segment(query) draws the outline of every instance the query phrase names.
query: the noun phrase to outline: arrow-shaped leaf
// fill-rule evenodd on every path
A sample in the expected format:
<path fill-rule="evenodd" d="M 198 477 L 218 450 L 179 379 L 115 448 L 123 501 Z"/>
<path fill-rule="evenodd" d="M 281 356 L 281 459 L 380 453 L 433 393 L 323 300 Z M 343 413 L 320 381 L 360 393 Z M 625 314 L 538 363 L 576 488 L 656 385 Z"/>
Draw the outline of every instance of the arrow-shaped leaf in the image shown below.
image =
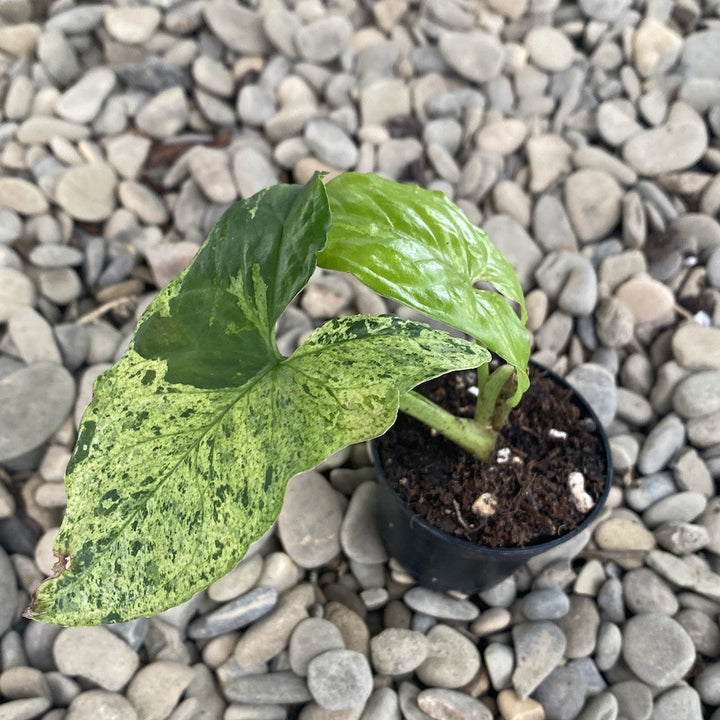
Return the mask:
<path fill-rule="evenodd" d="M 419 324 L 393 318 L 359 316 L 330 321 L 289 358 L 279 357 L 271 328 L 287 303 L 313 272 L 315 252 L 323 245 L 329 217 L 322 184 L 316 179 L 304 188 L 275 187 L 228 210 L 187 271 L 171 282 L 146 311 L 131 346 L 118 363 L 98 379 L 66 474 L 68 508 L 54 548 L 58 559 L 55 575 L 39 587 L 29 614 L 45 621 L 71 625 L 121 621 L 152 614 L 182 602 L 231 569 L 278 515 L 288 479 L 348 444 L 382 434 L 395 420 L 400 395 L 420 382 L 451 370 L 480 366 L 490 356 L 482 348 Z"/>

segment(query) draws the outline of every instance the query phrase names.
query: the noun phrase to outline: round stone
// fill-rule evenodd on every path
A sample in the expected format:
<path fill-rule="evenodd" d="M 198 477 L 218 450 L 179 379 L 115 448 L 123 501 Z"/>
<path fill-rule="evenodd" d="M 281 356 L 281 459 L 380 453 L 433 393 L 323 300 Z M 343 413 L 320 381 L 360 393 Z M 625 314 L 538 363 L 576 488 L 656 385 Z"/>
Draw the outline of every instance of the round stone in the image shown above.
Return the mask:
<path fill-rule="evenodd" d="M 392 676 L 413 672 L 427 658 L 429 647 L 429 641 L 422 633 L 407 629 L 389 628 L 374 636 L 370 642 L 370 652 L 373 666 L 378 673 Z"/>
<path fill-rule="evenodd" d="M 676 720 L 680 717 L 684 720 L 702 720 L 703 716 L 700 696 L 696 690 L 687 686 L 670 689 L 655 699 L 652 711 L 652 720 Z M 712 704 L 717 705 L 717 702 Z"/>
<path fill-rule="evenodd" d="M 606 550 L 618 550 L 645 551 L 653 549 L 656 544 L 654 536 L 641 522 L 622 517 L 611 517 L 598 525 L 593 536 L 599 547 Z"/>
<path fill-rule="evenodd" d="M 83 678 L 106 690 L 117 691 L 124 687 L 133 675 L 139 664 L 139 657 L 125 642 L 103 627 L 79 627 L 62 629 L 53 644 L 53 655 L 58 669 L 64 674 Z"/>
<path fill-rule="evenodd" d="M 75 166 L 70 168 L 62 175 L 56 189 L 56 199 L 59 205 L 73 218 L 88 222 L 97 222 L 107 219 L 112 213 L 115 208 L 115 198 L 116 176 L 111 166 L 102 162 Z"/>
<path fill-rule="evenodd" d="M 306 568 L 319 567 L 340 553 L 340 544 L 339 535 L 343 514 L 335 491 L 322 475 L 312 470 L 293 477 L 287 487 L 282 510 L 278 518 L 278 534 L 285 550 L 295 563 Z"/>
<path fill-rule="evenodd" d="M 588 688 L 588 682 L 581 667 L 573 663 L 554 668 L 552 673 L 543 681 L 533 694 L 534 698 L 541 703 L 548 717 L 558 720 L 575 720 L 583 706 Z"/>
<path fill-rule="evenodd" d="M 140 44 L 146 42 L 151 36 L 157 27 L 161 19 L 161 12 L 155 7 L 132 6 L 128 7 L 108 8 L 105 13 L 104 20 L 105 27 L 110 35 L 121 43 L 132 44 Z"/>
<path fill-rule="evenodd" d="M 702 493 L 687 491 L 674 493 L 659 500 L 648 508 L 643 514 L 643 523 L 651 529 L 668 522 L 691 522 L 703 512 L 707 504 L 707 499 Z"/>
<path fill-rule="evenodd" d="M 470 681 L 480 668 L 480 655 L 476 645 L 456 630 L 446 625 L 438 624 L 431 628 L 426 637 L 429 642 L 428 656 L 416 670 L 417 677 L 426 685 L 445 688 L 456 688 L 461 687 Z"/>
<path fill-rule="evenodd" d="M 605 171 L 594 169 L 582 169 L 571 174 L 565 182 L 564 189 L 565 201 L 569 217 L 580 240 L 588 242 L 602 238 L 615 228 L 621 216 L 623 191 L 617 181 Z"/>
<path fill-rule="evenodd" d="M 0 407 L 4 408 L 0 416 L 0 461 L 20 456 L 41 445 L 50 438 L 68 416 L 72 409 L 75 398 L 75 383 L 69 372 L 60 365 L 55 363 L 44 362 L 31 365 L 8 375 L 0 380 Z"/>
<path fill-rule="evenodd" d="M 357 562 L 371 564 L 386 562 L 388 558 L 384 545 L 380 536 L 377 517 L 378 489 L 377 483 L 369 481 L 360 485 L 353 494 L 341 526 L 340 539 L 343 550 L 348 557 Z"/>
<path fill-rule="evenodd" d="M 669 585 L 654 572 L 647 568 L 638 568 L 627 573 L 622 581 L 624 598 L 628 609 L 635 614 L 658 612 L 671 616 L 677 612 L 679 605 L 678 601 Z"/>
<path fill-rule="evenodd" d="M 311 62 L 322 63 L 330 62 L 336 58 L 347 48 L 353 33 L 353 27 L 347 18 L 337 15 L 316 20 L 299 28 L 295 35 L 295 43 L 299 53 L 306 60 Z"/>
<path fill-rule="evenodd" d="M 11 177 L 2 177 L 0 181 L 0 207 L 17 212 L 24 215 L 37 215 L 47 212 L 49 205 L 43 193 L 32 183 L 21 178 Z"/>
<path fill-rule="evenodd" d="M 329 121 L 320 119 L 311 121 L 305 126 L 304 138 L 308 147 L 319 160 L 335 168 L 344 170 L 352 168 L 356 164 L 358 156 L 358 150 L 354 143 L 341 128 Z"/>
<path fill-rule="evenodd" d="M 535 590 L 524 597 L 522 601 L 522 611 L 524 616 L 529 620 L 550 620 L 557 619 L 566 615 L 569 610 L 570 604 L 568 596 L 558 588 L 545 588 Z"/>
<path fill-rule="evenodd" d="M 194 677 L 193 668 L 179 662 L 169 661 L 156 661 L 142 667 L 135 675 L 128 686 L 126 693 L 128 699 L 137 710 L 140 717 L 146 720 L 161 720 L 168 717 L 177 704 L 181 696 Z"/>
<path fill-rule="evenodd" d="M 628 307 L 636 323 L 652 322 L 666 315 L 672 310 L 675 300 L 673 293 L 669 288 L 658 281 L 648 277 L 637 277 L 629 280 L 620 285 L 614 296 Z"/>
<path fill-rule="evenodd" d="M 260 12 L 242 6 L 227 0 L 213 0 L 204 5 L 204 13 L 207 23 L 214 34 L 228 47 L 241 55 L 256 56 L 264 56 L 270 51 L 270 45 L 263 31 L 262 24 L 263 20 Z"/>
<path fill-rule="evenodd" d="M 349 650 L 330 650 L 313 658 L 308 665 L 307 685 L 314 699 L 321 707 L 330 710 L 346 710 L 363 706 L 371 694 L 373 686 L 373 678 L 367 659 L 360 653 Z"/>
<path fill-rule="evenodd" d="M 684 443 L 685 437 L 685 428 L 678 415 L 670 414 L 664 417 L 650 432 L 646 438 L 639 455 L 637 465 L 639 471 L 644 475 L 650 475 L 664 469 Z"/>
<path fill-rule="evenodd" d="M 28 277 L 18 270 L 0 265 L 0 323 L 7 322 L 19 309 L 32 306 L 35 302 L 35 288 Z"/>
<path fill-rule="evenodd" d="M 682 367 L 692 370 L 709 370 L 720 369 L 720 328 L 714 327 L 704 327 L 694 323 L 688 323 L 681 326 L 673 335 L 672 346 L 674 357 Z"/>
<path fill-rule="evenodd" d="M 673 408 L 681 416 L 687 419 L 704 415 L 720 410 L 720 371 L 702 371 L 692 374 L 679 382 L 673 394 Z"/>
<path fill-rule="evenodd" d="M 584 658 L 589 656 L 594 652 L 597 640 L 597 633 L 600 622 L 600 617 L 594 600 L 586 596 L 574 594 L 570 596 L 569 610 L 565 615 L 557 620 L 557 624 L 565 635 L 567 641 L 564 653 L 566 658 Z"/>
<path fill-rule="evenodd" d="M 70 88 L 60 97 L 55 105 L 55 112 L 66 120 L 78 123 L 89 123 L 96 117 L 106 98 L 114 88 L 116 80 L 115 72 L 105 67 L 92 68 L 74 85 Z"/>
<path fill-rule="evenodd" d="M 298 623 L 290 637 L 290 643 L 288 649 L 288 659 L 292 670 L 299 675 L 307 675 L 309 662 L 315 657 L 329 650 L 343 650 L 345 644 L 338 628 L 330 622 L 321 618 L 307 618 Z"/>
<path fill-rule="evenodd" d="M 4 635 L 14 621 L 18 603 L 17 586 L 17 580 L 10 560 L 4 549 L 0 545 L 0 635 Z"/>
<path fill-rule="evenodd" d="M 668 71 L 675 63 L 683 47 L 683 40 L 681 36 L 662 22 L 652 17 L 646 17 L 640 24 L 633 37 L 635 67 L 641 77 L 648 77 Z"/>
<path fill-rule="evenodd" d="M 603 426 L 610 425 L 615 415 L 617 407 L 617 395 L 615 379 L 611 372 L 601 365 L 594 363 L 585 363 L 574 368 L 568 374 L 566 379 L 587 401 L 594 410 Z"/>
<path fill-rule="evenodd" d="M 70 704 L 65 715 L 65 720 L 86 720 L 92 717 L 110 717 L 114 720 L 137 720 L 138 716 L 137 711 L 129 701 L 120 694 L 103 690 L 90 690 L 81 693 L 74 698 Z"/>
<path fill-rule="evenodd" d="M 565 635 L 557 625 L 551 622 L 543 621 L 516 624 L 512 630 L 513 643 L 515 648 L 516 666 L 512 676 L 513 687 L 520 700 L 525 701 L 562 660 L 567 642 Z"/>
<path fill-rule="evenodd" d="M 540 26 L 532 29 L 525 38 L 524 43 L 532 62 L 541 69 L 552 72 L 564 70 L 571 66 L 574 55 L 574 46 L 564 33 L 550 26 Z"/>
<path fill-rule="evenodd" d="M 682 64 L 688 77 L 695 77 L 720 78 L 720 59 L 717 52 L 718 45 L 720 41 L 720 32 L 716 27 L 687 34 L 682 53 Z"/>
<path fill-rule="evenodd" d="M 643 175 L 652 176 L 681 170 L 691 167 L 703 156 L 708 144 L 708 136 L 704 121 L 689 105 L 678 101 L 670 109 L 667 123 L 663 125 L 636 133 L 623 145 L 623 158 L 634 170 Z"/>
<path fill-rule="evenodd" d="M 185 93 L 181 87 L 172 87 L 157 94 L 139 110 L 135 118 L 136 126 L 152 137 L 163 139 L 171 137 L 183 129 L 188 119 L 189 109 Z"/>
<path fill-rule="evenodd" d="M 635 318 L 632 311 L 625 302 L 614 296 L 601 302 L 595 314 L 597 336 L 601 343 L 607 347 L 616 348 L 624 346 L 632 340 L 634 333 Z"/>
<path fill-rule="evenodd" d="M 492 720 L 492 714 L 486 705 L 466 693 L 453 690 L 432 688 L 421 691 L 416 700 L 421 711 L 438 720 L 452 720 L 456 718 L 464 720 Z"/>
<path fill-rule="evenodd" d="M 471 622 L 479 616 L 479 610 L 477 606 L 468 600 L 455 599 L 447 595 L 417 586 L 409 590 L 403 597 L 403 601 L 413 610 L 434 617 L 447 620 L 456 620 L 464 622 Z"/>
<path fill-rule="evenodd" d="M 695 649 L 692 641 L 680 624 L 663 613 L 644 613 L 630 618 L 626 623 L 623 634 L 623 657 L 628 666 L 637 677 L 648 684 L 662 688 L 668 687 L 683 678 L 695 662 Z"/>
<path fill-rule="evenodd" d="M 445 32 L 441 34 L 439 44 L 440 53 L 450 66 L 460 75 L 467 80 L 477 83 L 484 83 L 495 77 L 500 73 L 505 57 L 505 50 L 497 37 L 484 31 L 476 30 L 469 32 Z"/>

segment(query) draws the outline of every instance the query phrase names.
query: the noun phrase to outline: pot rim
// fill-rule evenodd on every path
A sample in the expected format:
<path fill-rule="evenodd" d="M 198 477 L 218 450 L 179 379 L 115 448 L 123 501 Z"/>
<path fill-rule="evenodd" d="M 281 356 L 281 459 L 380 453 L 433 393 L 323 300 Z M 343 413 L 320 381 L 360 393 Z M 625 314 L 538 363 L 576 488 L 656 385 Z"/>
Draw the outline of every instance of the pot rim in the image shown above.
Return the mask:
<path fill-rule="evenodd" d="M 571 390 L 574 402 L 581 406 L 583 412 L 595 423 L 597 435 L 601 441 L 606 464 L 605 480 L 603 490 L 594 507 L 578 526 L 569 532 L 541 543 L 523 546 L 503 547 L 494 547 L 482 545 L 451 535 L 425 521 L 422 517 L 411 511 L 385 478 L 375 439 L 369 440 L 371 457 L 378 475 L 378 480 L 389 493 L 409 522 L 411 526 L 415 525 L 434 536 L 437 541 L 466 550 L 475 550 L 482 554 L 492 553 L 501 556 L 518 559 L 537 555 L 564 543 L 582 533 L 598 516 L 604 507 L 612 485 L 613 475 L 612 457 L 607 435 L 597 415 L 588 402 L 569 382 L 552 370 L 531 359 L 529 364 L 548 375 L 551 379 L 563 388 Z"/>

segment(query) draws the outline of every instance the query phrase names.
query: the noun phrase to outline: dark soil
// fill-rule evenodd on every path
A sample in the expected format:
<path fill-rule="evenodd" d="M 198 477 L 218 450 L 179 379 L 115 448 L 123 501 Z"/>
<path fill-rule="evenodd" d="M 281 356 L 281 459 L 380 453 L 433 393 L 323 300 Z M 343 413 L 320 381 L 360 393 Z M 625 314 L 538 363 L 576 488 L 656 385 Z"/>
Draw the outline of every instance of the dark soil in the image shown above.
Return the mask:
<path fill-rule="evenodd" d="M 571 401 L 571 390 L 558 386 L 547 374 L 530 367 L 531 385 L 518 407 L 513 410 L 499 438 L 492 462 L 482 462 L 418 421 L 401 413 L 395 425 L 376 442 L 389 484 L 414 512 L 432 525 L 460 538 L 488 547 L 513 547 L 534 545 L 571 532 L 587 516 L 576 508 L 567 488 L 567 479 L 571 472 L 579 471 L 585 476 L 585 490 L 597 502 L 602 495 L 606 470 L 605 452 L 592 420 L 582 417 L 580 408 Z M 458 416 L 472 417 L 476 401 L 467 389 L 476 383 L 475 370 L 449 374 L 420 386 L 417 390 Z M 473 512 L 472 505 L 481 494 L 488 492 L 495 496 L 497 503 L 494 515 L 483 516 Z M 508 452 L 502 448 L 510 448 L 511 460 L 503 463 L 496 462 L 498 453 Z M 550 429 L 566 432 L 566 439 L 555 439 L 548 434 Z"/>

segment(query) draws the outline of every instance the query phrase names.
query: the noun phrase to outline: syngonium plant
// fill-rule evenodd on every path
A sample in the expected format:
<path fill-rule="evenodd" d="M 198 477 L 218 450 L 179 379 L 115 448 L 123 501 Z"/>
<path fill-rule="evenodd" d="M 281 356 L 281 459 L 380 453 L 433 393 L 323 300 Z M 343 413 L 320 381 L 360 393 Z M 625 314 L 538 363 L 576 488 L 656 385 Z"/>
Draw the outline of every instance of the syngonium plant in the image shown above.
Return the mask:
<path fill-rule="evenodd" d="M 399 408 L 429 424 L 483 459 L 492 454 L 498 429 L 527 386 L 529 343 L 522 292 L 511 265 L 459 208 L 442 194 L 368 175 L 346 173 L 325 184 L 317 174 L 304 186 L 276 185 L 230 207 L 220 219 L 188 268 L 168 284 L 147 308 L 123 357 L 96 381 L 66 473 L 67 510 L 53 549 L 57 560 L 52 576 L 38 588 L 27 616 L 64 625 L 111 623 L 153 614 L 183 602 L 233 568 L 251 544 L 271 527 L 281 508 L 287 481 L 345 446 L 381 435 L 393 424 Z M 370 288 L 465 332 L 473 342 L 399 317 L 358 315 L 333 319 L 321 326 L 288 358 L 279 354 L 275 339 L 276 322 L 318 266 L 352 273 Z M 475 419 L 456 418 L 413 391 L 417 384 L 447 372 L 478 367 L 479 394 Z M 489 349 L 507 362 L 488 372 Z"/>

